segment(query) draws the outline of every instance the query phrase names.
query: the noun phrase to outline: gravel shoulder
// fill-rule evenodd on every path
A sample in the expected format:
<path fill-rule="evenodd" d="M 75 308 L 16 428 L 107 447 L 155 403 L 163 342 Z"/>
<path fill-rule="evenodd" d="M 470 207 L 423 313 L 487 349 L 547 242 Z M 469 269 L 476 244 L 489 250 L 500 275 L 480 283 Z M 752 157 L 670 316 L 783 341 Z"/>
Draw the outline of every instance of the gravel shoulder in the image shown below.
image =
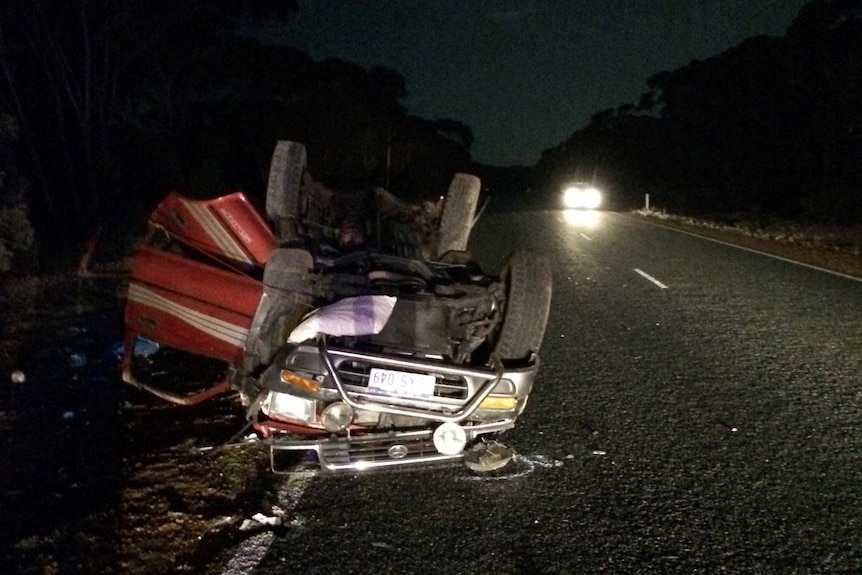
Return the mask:
<path fill-rule="evenodd" d="M 239 530 L 239 526 L 256 513 L 272 514 L 276 485 L 262 451 L 251 444 L 219 448 L 245 427 L 244 414 L 234 398 L 227 396 L 198 407 L 175 407 L 120 382 L 118 350 L 122 335 L 122 287 L 119 281 L 79 280 L 72 272 L 48 276 L 7 278 L 0 285 L 0 432 L 0 459 L 5 463 L 0 478 L 0 504 L 5 523 L 0 532 L 0 560 L 6 566 L 4 573 L 38 574 L 81 573 L 93 574 L 110 573 L 139 574 L 196 572 L 207 556 L 256 532 Z"/>
<path fill-rule="evenodd" d="M 732 223 L 724 223 L 680 216 L 654 211 L 639 210 L 630 215 L 646 221 L 774 255 L 862 279 L 862 225 L 851 228 L 823 225 L 804 225 L 793 222 L 775 222 L 768 225 L 760 225 L 744 220 Z"/>

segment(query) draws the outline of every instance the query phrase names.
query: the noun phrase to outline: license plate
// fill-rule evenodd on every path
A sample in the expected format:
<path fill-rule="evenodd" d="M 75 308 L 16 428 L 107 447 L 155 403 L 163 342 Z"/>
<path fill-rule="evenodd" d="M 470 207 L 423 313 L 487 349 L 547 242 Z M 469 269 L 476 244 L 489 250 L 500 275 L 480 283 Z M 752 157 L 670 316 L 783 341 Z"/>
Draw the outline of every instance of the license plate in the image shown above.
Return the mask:
<path fill-rule="evenodd" d="M 369 391 L 414 398 L 433 398 L 436 379 L 434 375 L 421 374 L 377 368 L 371 368 L 368 387 Z"/>

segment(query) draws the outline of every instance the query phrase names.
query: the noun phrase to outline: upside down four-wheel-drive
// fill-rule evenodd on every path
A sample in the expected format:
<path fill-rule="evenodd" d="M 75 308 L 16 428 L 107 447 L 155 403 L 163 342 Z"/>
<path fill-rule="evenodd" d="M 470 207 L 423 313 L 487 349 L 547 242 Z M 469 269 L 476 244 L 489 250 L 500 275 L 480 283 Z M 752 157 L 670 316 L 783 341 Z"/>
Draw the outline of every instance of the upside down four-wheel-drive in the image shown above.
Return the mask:
<path fill-rule="evenodd" d="M 240 397 L 250 422 L 270 450 L 273 471 L 282 471 L 281 456 L 300 451 L 315 453 L 322 470 L 353 470 L 462 460 L 477 472 L 503 467 L 513 454 L 495 438 L 513 425 L 525 407 L 539 368 L 539 351 L 549 313 L 552 285 L 550 266 L 544 257 L 519 251 L 512 254 L 499 275 L 486 275 L 466 251 L 481 186 L 475 176 L 456 174 L 442 202 L 411 205 L 378 188 L 336 193 L 312 181 L 306 170 L 306 151 L 301 144 L 283 141 L 276 146 L 270 171 L 265 217 L 259 214 L 240 191 L 210 200 L 192 200 L 174 192 L 163 199 L 150 218 L 147 234 L 134 254 L 125 313 L 124 380 L 179 404 L 194 404 L 228 392 Z M 226 363 L 226 378 L 188 396 L 148 380 L 138 349 L 141 341 L 157 342 L 163 349 L 174 349 Z"/>

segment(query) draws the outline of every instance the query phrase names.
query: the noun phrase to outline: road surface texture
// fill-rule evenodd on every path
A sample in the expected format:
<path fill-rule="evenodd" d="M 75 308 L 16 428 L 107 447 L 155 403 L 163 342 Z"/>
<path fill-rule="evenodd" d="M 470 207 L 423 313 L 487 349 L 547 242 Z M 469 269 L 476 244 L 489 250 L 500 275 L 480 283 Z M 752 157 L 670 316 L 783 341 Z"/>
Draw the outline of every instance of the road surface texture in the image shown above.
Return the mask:
<path fill-rule="evenodd" d="M 540 377 L 519 427 L 504 436 L 519 454 L 513 469 L 496 477 L 477 478 L 461 468 L 350 476 L 288 478 L 284 501 L 292 521 L 286 529 L 262 535 L 212 558 L 206 573 L 819 573 L 860 573 L 862 564 L 862 282 L 713 242 L 614 213 L 535 212 L 487 216 L 475 231 L 471 246 L 486 267 L 499 265 L 510 250 L 523 246 L 547 255 L 553 262 L 555 288 Z"/>
<path fill-rule="evenodd" d="M 459 466 L 409 471 L 330 476 L 310 474 L 271 476 L 254 449 L 223 450 L 204 456 L 196 447 L 215 445 L 242 427 L 242 411 L 228 401 L 193 410 L 166 406 L 120 383 L 110 346 L 120 340 L 120 320 L 116 302 L 70 320 L 50 309 L 71 309 L 80 299 L 66 289 L 48 289 L 29 319 L 28 340 L 14 358 L 27 381 L 0 390 L 4 500 L 3 573 L 59 573 L 348 574 L 683 573 L 861 573 L 862 559 L 862 282 L 687 234 L 619 213 L 537 212 L 483 215 L 470 243 L 486 270 L 496 272 L 510 251 L 524 247 L 549 256 L 554 270 L 554 297 L 537 386 L 517 427 L 501 438 L 518 453 L 510 469 L 482 478 Z M 249 521 L 256 512 L 282 523 L 274 529 Z"/>

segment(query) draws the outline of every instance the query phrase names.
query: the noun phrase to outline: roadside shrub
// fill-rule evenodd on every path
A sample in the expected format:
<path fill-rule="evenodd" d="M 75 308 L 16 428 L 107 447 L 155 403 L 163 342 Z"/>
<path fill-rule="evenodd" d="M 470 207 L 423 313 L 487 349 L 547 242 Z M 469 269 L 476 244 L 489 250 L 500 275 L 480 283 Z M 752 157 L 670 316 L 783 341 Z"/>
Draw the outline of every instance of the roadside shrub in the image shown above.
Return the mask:
<path fill-rule="evenodd" d="M 18 175 L 12 147 L 18 135 L 18 127 L 14 117 L 7 114 L 0 114 L 0 273 L 6 273 L 15 269 L 16 265 L 34 253 L 35 241 L 35 230 L 28 216 L 25 198 L 28 187 L 26 180 Z"/>
<path fill-rule="evenodd" d="M 21 206 L 0 208 L 0 273 L 12 271 L 18 259 L 32 251 L 35 245 L 35 234 L 33 226 L 30 222 L 25 209 Z"/>
<path fill-rule="evenodd" d="M 845 185 L 832 188 L 825 188 L 817 190 L 805 196 L 801 201 L 804 219 L 820 223 L 834 223 L 839 225 L 848 226 L 862 224 L 862 186 Z"/>

